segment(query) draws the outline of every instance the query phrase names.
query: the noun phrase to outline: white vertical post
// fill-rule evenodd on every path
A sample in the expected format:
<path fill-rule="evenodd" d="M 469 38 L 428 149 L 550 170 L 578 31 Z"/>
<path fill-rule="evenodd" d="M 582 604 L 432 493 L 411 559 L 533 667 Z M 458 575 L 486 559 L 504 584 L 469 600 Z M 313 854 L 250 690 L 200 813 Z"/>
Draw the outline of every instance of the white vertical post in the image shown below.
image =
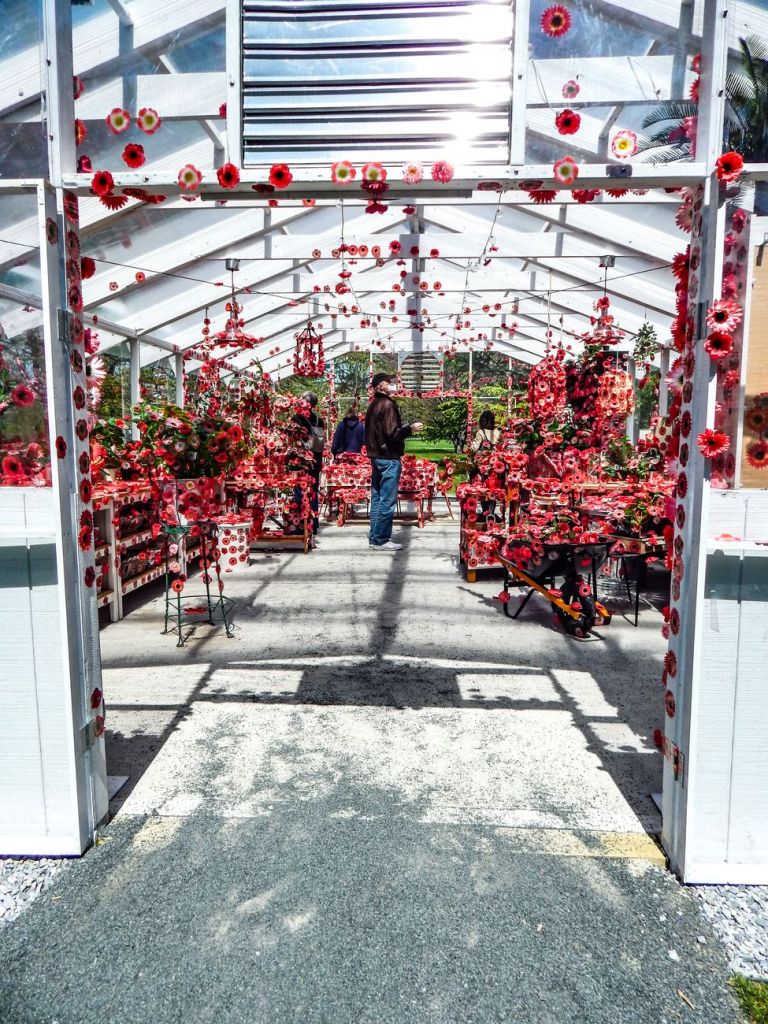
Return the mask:
<path fill-rule="evenodd" d="M 71 0 L 45 0 L 43 7 L 45 54 L 44 86 L 46 91 L 45 125 L 48 148 L 49 178 L 54 185 L 61 185 L 63 174 L 73 173 L 76 167 L 75 142 L 71 7 Z"/>
<path fill-rule="evenodd" d="M 663 793 L 663 843 L 673 869 L 685 880 L 696 881 L 693 863 L 697 855 L 693 838 L 707 819 L 705 770 L 700 746 L 702 726 L 706 731 L 712 703 L 703 681 L 704 588 L 706 572 L 708 528 L 709 468 L 696 444 L 697 435 L 714 421 L 714 365 L 703 350 L 708 305 L 720 294 L 724 227 L 724 207 L 719 183 L 715 174 L 715 162 L 721 151 L 728 27 L 726 0 L 705 0 L 697 152 L 698 158 L 705 161 L 708 177 L 694 194 L 695 206 L 691 251 L 699 257 L 699 294 L 690 300 L 696 330 L 687 343 L 689 400 L 684 402 L 682 412 L 686 425 L 681 434 L 681 471 L 678 478 L 674 557 L 670 606 L 678 628 L 670 630 L 670 662 L 665 669 L 666 699 Z M 729 760 L 730 752 L 720 747 L 707 752 L 708 759 Z M 707 828 L 721 831 L 727 826 L 710 813 Z M 727 772 L 728 764 L 720 764 L 715 771 Z"/>
<path fill-rule="evenodd" d="M 660 350 L 659 358 L 660 366 L 659 395 L 659 403 L 658 405 L 660 417 L 666 417 L 668 412 L 669 404 L 669 393 L 668 378 L 670 367 L 670 348 L 666 346 Z"/>
<path fill-rule="evenodd" d="M 513 165 L 525 165 L 526 132 L 528 93 L 529 43 L 530 0 L 515 0 L 514 7 L 513 47 L 512 54 L 512 92 L 510 104 L 509 132 L 510 142 L 508 162 Z"/>
<path fill-rule="evenodd" d="M 184 404 L 184 359 L 182 353 L 178 352 L 174 354 L 175 384 L 175 399 L 176 405 L 183 408 Z"/>
<path fill-rule="evenodd" d="M 225 14 L 226 18 L 226 32 L 225 36 L 226 54 L 227 107 L 226 130 L 227 151 L 228 160 L 241 167 L 243 162 L 243 97 L 242 88 L 243 74 L 242 61 L 243 45 L 242 0 L 226 0 Z"/>
<path fill-rule="evenodd" d="M 140 342 L 137 337 L 129 338 L 130 365 L 129 368 L 129 395 L 131 411 L 140 402 Z M 131 431 L 132 438 L 136 440 L 139 436 L 137 427 L 132 422 Z"/>

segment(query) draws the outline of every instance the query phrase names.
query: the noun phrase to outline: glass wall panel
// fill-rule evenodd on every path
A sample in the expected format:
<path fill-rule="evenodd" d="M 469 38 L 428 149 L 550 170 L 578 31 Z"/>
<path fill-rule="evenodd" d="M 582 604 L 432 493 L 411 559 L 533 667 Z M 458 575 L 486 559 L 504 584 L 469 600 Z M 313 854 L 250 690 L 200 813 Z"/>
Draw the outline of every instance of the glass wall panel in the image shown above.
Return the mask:
<path fill-rule="evenodd" d="M 0 235 L 4 236 L 0 248 L 0 486 L 27 487 L 51 486 L 50 449 L 48 434 L 45 356 L 41 309 L 41 289 L 36 194 L 4 194 L 0 191 Z"/>
<path fill-rule="evenodd" d="M 2 7 L 3 16 L 0 20 L 0 178 L 24 178 L 45 176 L 47 168 L 46 130 L 42 100 L 44 56 L 43 49 L 42 0 L 6 0 Z"/>
<path fill-rule="evenodd" d="M 578 162 L 618 162 L 653 158 L 654 162 L 691 159 L 697 112 L 698 64 L 695 59 L 701 47 L 701 3 L 647 3 L 637 15 L 612 0 L 575 0 L 563 6 L 543 0 L 532 0 L 527 70 L 526 162 L 547 163 L 569 155 Z"/>
<path fill-rule="evenodd" d="M 162 170 L 175 173 L 190 162 L 203 171 L 224 162 L 222 138 L 225 133 L 225 15 L 223 2 L 217 11 L 209 5 L 158 5 L 156 17 L 147 19 L 147 3 L 125 0 L 118 8 L 125 13 L 121 22 L 117 6 L 106 0 L 96 0 L 87 8 L 72 8 L 76 83 L 77 151 L 80 170 Z M 101 39 L 98 51 L 87 43 L 94 38 Z"/>

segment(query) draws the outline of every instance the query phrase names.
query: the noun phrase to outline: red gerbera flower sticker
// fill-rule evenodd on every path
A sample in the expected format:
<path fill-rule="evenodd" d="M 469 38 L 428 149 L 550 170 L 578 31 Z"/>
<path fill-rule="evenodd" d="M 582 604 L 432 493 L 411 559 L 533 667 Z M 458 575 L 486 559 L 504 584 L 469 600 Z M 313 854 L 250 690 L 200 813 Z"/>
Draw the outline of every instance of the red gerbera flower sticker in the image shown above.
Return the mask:
<path fill-rule="evenodd" d="M 233 163 L 226 163 L 217 169 L 217 178 L 221 186 L 226 189 L 231 189 L 236 187 L 240 180 L 240 174 L 238 169 Z"/>
<path fill-rule="evenodd" d="M 102 692 L 100 688 L 96 687 L 92 692 L 90 698 L 90 703 L 91 709 L 96 710 L 101 706 L 103 696 Z"/>
<path fill-rule="evenodd" d="M 552 37 L 560 37 L 566 34 L 572 26 L 572 18 L 570 13 L 567 8 L 559 4 L 546 8 L 541 17 L 541 27 L 543 32 Z"/>
<path fill-rule="evenodd" d="M 93 584 L 95 580 L 95 569 L 91 566 L 87 566 L 84 572 L 84 582 L 86 586 L 90 588 Z"/>
<path fill-rule="evenodd" d="M 552 203 L 556 198 L 558 194 L 558 190 L 538 189 L 528 191 L 529 198 L 537 205 Z"/>
<path fill-rule="evenodd" d="M 725 357 L 731 353 L 733 349 L 733 337 L 729 334 L 723 331 L 711 331 L 705 342 L 704 347 L 712 360 L 719 360 Z"/>
<path fill-rule="evenodd" d="M 730 182 L 736 180 L 742 173 L 744 161 L 741 155 L 734 151 L 729 151 L 720 156 L 716 162 L 716 174 L 719 181 L 726 182 Z"/>
<path fill-rule="evenodd" d="M 18 384 L 11 392 L 11 402 L 20 407 L 28 407 L 32 405 L 37 397 L 33 390 L 26 385 L 22 384 Z"/>
<path fill-rule="evenodd" d="M 269 182 L 276 188 L 285 188 L 292 182 L 293 176 L 287 164 L 282 163 L 273 165 L 270 170 L 269 177 Z"/>
<path fill-rule="evenodd" d="M 92 539 L 92 531 L 87 525 L 80 528 L 78 535 L 78 543 L 81 550 L 85 551 L 91 549 Z"/>
<path fill-rule="evenodd" d="M 600 193 L 600 189 L 579 189 L 572 191 L 572 196 L 575 201 L 580 204 L 585 204 L 593 202 L 594 200 Z"/>
<path fill-rule="evenodd" d="M 553 174 L 557 181 L 565 185 L 569 185 L 573 183 L 578 176 L 579 170 L 575 160 L 570 156 L 566 156 L 556 161 L 553 166 Z"/>
<path fill-rule="evenodd" d="M 78 117 L 75 121 L 75 136 L 76 146 L 80 146 L 85 140 L 87 136 L 87 125 L 80 119 Z"/>
<path fill-rule="evenodd" d="M 114 195 L 110 194 L 100 197 L 99 201 L 108 209 L 112 211 L 116 211 L 121 209 L 130 201 L 126 195 Z"/>
<path fill-rule="evenodd" d="M 55 446 L 58 458 L 61 459 L 65 458 L 67 450 L 67 445 L 65 440 L 62 436 L 58 436 L 55 440 Z"/>
<path fill-rule="evenodd" d="M 720 299 L 713 302 L 707 313 L 706 319 L 709 327 L 718 328 L 727 332 L 732 332 L 742 320 L 743 312 L 741 306 L 733 300 L 727 299 Z"/>
<path fill-rule="evenodd" d="M 116 107 L 106 116 L 106 121 L 110 129 L 113 134 L 119 134 L 130 128 L 131 118 L 130 113 L 124 109 Z"/>
<path fill-rule="evenodd" d="M 145 156 L 143 146 L 135 143 L 129 143 L 125 148 L 122 154 L 122 158 L 125 164 L 132 168 L 137 168 L 143 165 L 145 161 Z"/>
<path fill-rule="evenodd" d="M 697 445 L 704 456 L 708 458 L 714 457 L 728 450 L 730 446 L 730 438 L 724 432 L 715 430 L 708 428 L 699 434 L 697 438 Z"/>
<path fill-rule="evenodd" d="M 79 494 L 82 502 L 86 504 L 90 502 L 92 495 L 92 486 L 90 481 L 88 478 L 84 478 L 80 481 L 79 490 Z"/>
<path fill-rule="evenodd" d="M 171 583 L 171 588 L 175 593 L 179 594 L 183 591 L 184 587 L 184 581 L 181 579 L 176 579 Z"/>
<path fill-rule="evenodd" d="M 561 135 L 569 135 L 574 134 L 579 130 L 581 119 L 579 114 L 567 108 L 558 113 L 555 119 L 555 125 Z"/>
<path fill-rule="evenodd" d="M 99 197 L 103 197 L 110 194 L 114 187 L 114 180 L 111 174 L 108 170 L 102 170 L 96 172 L 92 179 L 91 184 L 92 191 Z"/>
<path fill-rule="evenodd" d="M 199 186 L 202 179 L 202 175 L 201 171 L 191 164 L 187 164 L 179 171 L 178 178 L 178 183 L 181 188 L 191 192 L 196 191 Z"/>
<path fill-rule="evenodd" d="M 137 124 L 140 129 L 147 134 L 152 134 L 158 130 L 162 123 L 157 111 L 152 108 L 143 108 L 138 111 L 136 119 Z"/>
<path fill-rule="evenodd" d="M 94 276 L 96 269 L 96 264 L 93 258 L 87 256 L 81 257 L 81 275 L 83 279 L 89 279 Z"/>
<path fill-rule="evenodd" d="M 768 443 L 762 440 L 747 445 L 746 454 L 747 461 L 751 467 L 759 469 L 765 469 L 768 465 Z"/>

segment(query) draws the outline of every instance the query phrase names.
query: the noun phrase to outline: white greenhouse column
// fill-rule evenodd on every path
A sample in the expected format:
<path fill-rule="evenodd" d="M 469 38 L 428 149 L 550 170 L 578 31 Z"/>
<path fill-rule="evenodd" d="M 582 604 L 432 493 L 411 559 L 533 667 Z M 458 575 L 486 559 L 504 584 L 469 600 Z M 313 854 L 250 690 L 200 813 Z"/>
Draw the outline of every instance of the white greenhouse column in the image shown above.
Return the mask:
<path fill-rule="evenodd" d="M 183 408 L 184 404 L 184 361 L 182 353 L 175 353 L 174 358 L 175 380 L 175 399 L 176 405 Z"/>
<path fill-rule="evenodd" d="M 724 192 L 713 171 L 721 150 L 725 60 L 727 51 L 727 12 L 724 0 L 707 0 L 705 10 L 698 150 L 710 174 L 696 195 L 691 251 L 699 291 L 689 297 L 689 312 L 695 322 L 683 356 L 685 368 L 673 552 L 669 653 L 665 665 L 666 698 L 662 841 L 673 869 L 686 883 L 768 883 L 768 760 L 765 755 L 766 709 L 764 690 L 768 592 L 764 557 L 747 557 L 739 543 L 717 541 L 722 534 L 746 540 L 759 525 L 759 536 L 768 536 L 768 504 L 763 493 L 715 489 L 710 486 L 711 465 L 698 451 L 697 436 L 715 423 L 716 366 L 704 350 L 707 308 L 720 296 L 725 222 Z M 748 525 L 750 502 L 760 522 Z"/>
<path fill-rule="evenodd" d="M 10 714 L 0 716 L 0 751 L 5 755 L 0 777 L 0 855 L 79 855 L 90 845 L 108 807 L 97 617 L 93 586 L 95 577 L 92 530 L 86 546 L 81 533 L 81 510 L 90 504 L 90 474 L 87 431 L 77 429 L 85 421 L 85 376 L 82 333 L 75 336 L 65 312 L 64 237 L 69 225 L 57 212 L 55 192 L 43 183 L 37 188 L 47 416 L 51 458 L 51 487 L 1 489 L 3 533 L 9 538 L 4 545 L 3 597 L 14 601 L 5 614 L 5 625 L 14 637 L 3 663 L 12 673 L 3 681 L 2 692 L 14 694 Z"/>
<path fill-rule="evenodd" d="M 45 85 L 46 93 L 45 124 L 48 147 L 49 177 L 54 185 L 60 185 L 64 174 L 70 174 L 76 170 L 76 158 L 74 124 L 74 108 L 71 0 L 45 0 L 43 6 L 45 50 Z"/>
<path fill-rule="evenodd" d="M 129 352 L 130 356 L 129 373 L 129 397 L 131 410 L 140 402 L 140 372 L 141 368 L 140 355 L 140 341 L 137 337 L 129 338 Z M 136 427 L 132 422 L 131 431 L 132 440 L 137 440 L 139 435 Z"/>

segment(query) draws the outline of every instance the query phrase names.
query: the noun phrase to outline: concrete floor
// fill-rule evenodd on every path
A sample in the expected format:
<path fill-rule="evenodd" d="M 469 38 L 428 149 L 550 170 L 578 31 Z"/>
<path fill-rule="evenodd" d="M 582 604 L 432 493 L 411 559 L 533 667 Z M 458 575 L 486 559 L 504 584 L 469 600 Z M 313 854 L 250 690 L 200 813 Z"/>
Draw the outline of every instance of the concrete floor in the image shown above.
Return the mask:
<path fill-rule="evenodd" d="M 619 615 L 595 638 L 577 642 L 554 625 L 548 605 L 535 598 L 516 623 L 501 615 L 499 577 L 466 584 L 456 570 L 457 524 L 440 520 L 424 529 L 402 528 L 403 551 L 394 557 L 368 551 L 365 527 L 323 527 L 317 553 L 256 553 L 247 572 L 226 577 L 227 594 L 237 600 L 235 638 L 198 626 L 182 650 L 162 630 L 162 601 L 158 592 L 137 595 L 130 617 L 102 631 L 110 774 L 128 775 L 103 843 L 63 876 L 60 884 L 0 939 L 0 1020 L 5 1021 L 218 1021 L 344 1024 L 591 1021 L 736 1021 L 723 955 L 690 896 L 666 872 L 651 834 L 661 825 L 650 793 L 660 788 L 661 763 L 649 737 L 661 717 L 661 615 L 646 604 L 637 629 Z"/>

